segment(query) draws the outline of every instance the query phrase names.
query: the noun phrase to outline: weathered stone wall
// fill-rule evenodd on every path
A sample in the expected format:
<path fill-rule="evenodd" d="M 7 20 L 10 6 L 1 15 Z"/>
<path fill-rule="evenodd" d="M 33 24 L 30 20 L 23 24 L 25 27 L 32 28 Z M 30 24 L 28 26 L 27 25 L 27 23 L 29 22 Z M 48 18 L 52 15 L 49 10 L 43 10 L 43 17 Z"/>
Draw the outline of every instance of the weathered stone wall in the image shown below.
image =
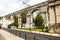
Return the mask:
<path fill-rule="evenodd" d="M 28 27 L 28 26 L 31 27 L 31 14 L 33 14 L 33 12 L 31 12 L 31 9 L 33 11 L 39 10 L 43 17 L 43 18 L 45 22 L 45 25 L 47 25 L 48 23 L 49 29 L 51 27 L 51 29 L 50 30 L 56 29 L 56 27 L 60 27 L 60 1 L 59 0 L 48 0 L 49 1 L 43 2 L 39 4 L 23 9 L 13 13 L 13 15 L 17 15 L 18 18 L 20 18 L 20 15 L 19 14 L 24 14 L 26 12 L 27 13 L 27 17 L 26 18 L 28 19 L 26 20 L 27 22 L 26 22 L 26 27 Z M 18 19 L 19 20 L 18 22 L 19 22 L 19 26 L 21 26 L 21 20 L 20 19 Z M 9 14 L 9 15 L 5 15 L 8 16 L 11 15 Z M 19 15 L 19 17 L 18 16 Z M 18 14 L 18 15 L 17 14 Z M 48 14 L 49 14 L 49 15 Z"/>
<path fill-rule="evenodd" d="M 50 31 L 56 32 L 60 33 L 59 31 L 60 27 L 60 1 L 58 0 L 56 0 L 52 2 L 50 0 L 49 5 L 49 12 L 50 16 L 49 14 L 50 18 Z"/>
<path fill-rule="evenodd" d="M 53 25 L 55 23 L 55 19 L 54 10 L 53 8 L 49 8 L 49 12 L 50 20 L 50 25 Z"/>
<path fill-rule="evenodd" d="M 47 10 L 48 6 L 42 6 L 44 7 L 40 7 L 40 12 L 47 12 Z"/>
<path fill-rule="evenodd" d="M 56 11 L 57 21 L 57 23 L 60 23 L 60 5 L 59 5 L 55 7 Z"/>

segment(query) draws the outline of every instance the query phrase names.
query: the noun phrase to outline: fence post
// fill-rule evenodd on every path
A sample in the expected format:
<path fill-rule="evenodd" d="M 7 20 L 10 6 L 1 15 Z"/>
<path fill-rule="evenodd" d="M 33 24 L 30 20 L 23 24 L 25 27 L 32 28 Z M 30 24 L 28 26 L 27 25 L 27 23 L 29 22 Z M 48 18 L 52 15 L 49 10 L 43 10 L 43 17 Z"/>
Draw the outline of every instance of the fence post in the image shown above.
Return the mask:
<path fill-rule="evenodd" d="M 34 40 L 35 40 L 36 36 L 34 34 Z"/>
<path fill-rule="evenodd" d="M 26 32 L 25 34 L 25 40 L 26 40 Z"/>
<path fill-rule="evenodd" d="M 49 40 L 51 40 L 50 37 Z"/>

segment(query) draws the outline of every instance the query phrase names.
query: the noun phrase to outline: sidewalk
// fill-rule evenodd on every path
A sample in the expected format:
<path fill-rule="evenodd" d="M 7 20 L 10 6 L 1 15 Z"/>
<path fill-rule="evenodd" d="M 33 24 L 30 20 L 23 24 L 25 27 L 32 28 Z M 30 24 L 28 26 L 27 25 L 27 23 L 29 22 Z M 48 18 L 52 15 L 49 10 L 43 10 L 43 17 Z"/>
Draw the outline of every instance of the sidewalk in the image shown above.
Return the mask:
<path fill-rule="evenodd" d="M 5 39 L 0 33 L 0 40 L 5 40 Z"/>
<path fill-rule="evenodd" d="M 23 39 L 18 37 L 8 32 L 3 30 L 4 29 L 0 29 L 0 34 L 7 40 L 25 40 Z"/>

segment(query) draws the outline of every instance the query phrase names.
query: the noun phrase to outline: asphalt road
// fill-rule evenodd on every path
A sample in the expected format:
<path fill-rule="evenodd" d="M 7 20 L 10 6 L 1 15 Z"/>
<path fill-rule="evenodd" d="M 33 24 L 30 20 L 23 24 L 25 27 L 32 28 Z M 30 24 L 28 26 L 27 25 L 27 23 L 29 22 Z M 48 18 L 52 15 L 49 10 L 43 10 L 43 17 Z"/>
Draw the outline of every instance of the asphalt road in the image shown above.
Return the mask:
<path fill-rule="evenodd" d="M 5 39 L 0 33 L 0 40 L 5 40 Z"/>

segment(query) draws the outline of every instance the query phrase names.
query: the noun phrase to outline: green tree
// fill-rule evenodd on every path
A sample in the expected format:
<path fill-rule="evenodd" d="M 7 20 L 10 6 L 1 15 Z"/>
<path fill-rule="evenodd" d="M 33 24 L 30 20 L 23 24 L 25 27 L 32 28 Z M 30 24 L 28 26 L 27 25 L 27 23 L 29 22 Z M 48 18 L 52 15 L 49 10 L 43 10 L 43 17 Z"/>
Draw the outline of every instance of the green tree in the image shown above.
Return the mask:
<path fill-rule="evenodd" d="M 16 26 L 18 29 L 18 19 L 15 15 L 13 18 L 14 18 L 14 23 L 10 24 Z"/>
<path fill-rule="evenodd" d="M 35 27 L 36 26 L 39 28 L 43 28 L 44 26 L 44 21 L 42 16 L 38 14 L 34 20 Z"/>
<path fill-rule="evenodd" d="M 3 17 L 0 16 L 0 21 Z"/>

